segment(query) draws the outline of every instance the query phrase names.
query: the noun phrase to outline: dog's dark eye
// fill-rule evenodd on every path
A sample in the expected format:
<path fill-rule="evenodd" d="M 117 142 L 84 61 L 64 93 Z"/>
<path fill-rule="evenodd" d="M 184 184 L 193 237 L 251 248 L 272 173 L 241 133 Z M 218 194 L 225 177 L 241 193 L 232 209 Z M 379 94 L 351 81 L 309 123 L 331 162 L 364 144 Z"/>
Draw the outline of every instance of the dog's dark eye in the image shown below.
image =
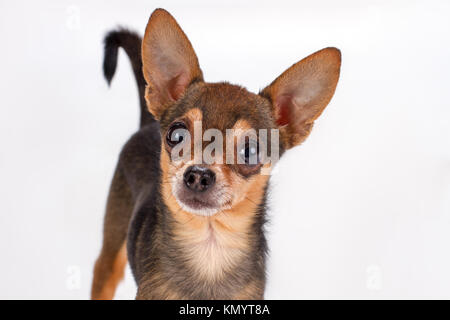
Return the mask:
<path fill-rule="evenodd" d="M 168 130 L 167 132 L 166 139 L 167 144 L 171 147 L 173 147 L 178 144 L 184 141 L 186 136 L 188 133 L 187 129 L 184 123 L 180 122 L 175 122 L 177 123 L 172 124 Z"/>
<path fill-rule="evenodd" d="M 259 147 L 257 142 L 255 141 L 246 141 L 245 145 L 238 151 L 239 155 L 239 157 L 243 160 L 246 165 L 255 165 L 259 164 L 260 161 L 259 156 Z"/>

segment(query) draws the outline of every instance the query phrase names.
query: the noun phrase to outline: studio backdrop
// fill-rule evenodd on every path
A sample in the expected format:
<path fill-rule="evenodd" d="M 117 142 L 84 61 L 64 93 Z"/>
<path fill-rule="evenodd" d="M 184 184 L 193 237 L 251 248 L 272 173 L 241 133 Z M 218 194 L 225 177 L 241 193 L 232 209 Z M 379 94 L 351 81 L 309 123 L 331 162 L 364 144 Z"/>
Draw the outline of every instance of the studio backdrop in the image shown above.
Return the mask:
<path fill-rule="evenodd" d="M 101 247 L 103 219 L 110 181 L 122 146 L 139 126 L 139 97 L 129 61 L 123 51 L 119 51 L 117 72 L 109 88 L 102 74 L 103 38 L 108 31 L 122 25 L 143 35 L 150 13 L 160 6 L 169 11 L 183 27 L 197 53 L 205 80 L 211 82 L 230 81 L 257 93 L 295 62 L 324 47 L 338 47 L 342 53 L 341 76 L 333 99 L 317 121 L 309 138 L 300 146 L 288 151 L 277 164 L 271 176 L 267 230 L 269 248 L 266 299 L 338 298 L 450 298 L 450 8 L 449 1 L 198 1 L 87 1 L 77 0 L 13 1 L 1 0 L 0 5 L 0 146 L 0 299 L 89 299 L 94 263 Z M 128 268 L 124 280 L 120 285 L 116 297 L 120 299 L 133 299 L 137 293 L 133 278 Z"/>

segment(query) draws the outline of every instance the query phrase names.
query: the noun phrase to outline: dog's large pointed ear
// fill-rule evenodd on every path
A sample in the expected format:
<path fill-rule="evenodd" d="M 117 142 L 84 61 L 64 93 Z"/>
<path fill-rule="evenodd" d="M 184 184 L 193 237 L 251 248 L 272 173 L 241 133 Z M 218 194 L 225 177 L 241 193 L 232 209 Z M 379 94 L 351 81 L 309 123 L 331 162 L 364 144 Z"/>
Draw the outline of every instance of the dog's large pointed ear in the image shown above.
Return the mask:
<path fill-rule="evenodd" d="M 167 106 L 176 101 L 182 96 L 189 85 L 195 81 L 203 80 L 202 72 L 199 66 L 198 59 L 189 40 L 176 21 L 168 12 L 163 9 L 157 9 L 152 14 L 147 25 L 142 45 L 143 73 L 147 83 L 146 94 L 146 99 L 149 110 L 158 120 Z"/>
<path fill-rule="evenodd" d="M 273 110 L 273 115 L 280 130 L 280 136 L 286 149 L 290 148 L 301 143 L 309 134 L 312 128 L 314 120 L 318 118 L 333 96 L 339 78 L 341 61 L 341 55 L 339 50 L 335 48 L 326 48 L 309 56 L 295 64 L 286 71 L 261 92 L 261 95 L 267 98 L 272 102 Z"/>

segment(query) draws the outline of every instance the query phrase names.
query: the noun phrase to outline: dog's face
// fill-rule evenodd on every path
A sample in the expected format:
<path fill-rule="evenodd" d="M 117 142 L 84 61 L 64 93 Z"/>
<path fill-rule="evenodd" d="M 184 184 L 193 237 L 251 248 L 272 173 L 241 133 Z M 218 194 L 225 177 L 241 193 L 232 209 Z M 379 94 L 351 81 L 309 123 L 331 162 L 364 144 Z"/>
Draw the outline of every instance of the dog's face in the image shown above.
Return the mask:
<path fill-rule="evenodd" d="M 340 63 L 340 52 L 333 48 L 321 50 L 292 66 L 259 94 L 253 94 L 241 87 L 225 83 L 204 83 L 197 57 L 188 39 L 171 15 L 164 10 L 158 9 L 151 15 L 144 38 L 142 54 L 144 75 L 147 82 L 146 99 L 150 111 L 161 123 L 162 147 L 161 153 L 162 189 L 164 198 L 172 210 L 182 210 L 196 215 L 211 216 L 220 212 L 228 212 L 243 206 L 247 203 L 260 203 L 263 196 L 273 162 L 267 155 L 281 154 L 287 149 L 299 144 L 308 136 L 314 121 L 321 113 L 332 97 L 339 77 Z"/>
<path fill-rule="evenodd" d="M 270 104 L 265 98 L 249 92 L 243 88 L 225 83 L 210 84 L 199 82 L 190 86 L 182 98 L 167 109 L 160 119 L 163 140 L 161 164 L 165 183 L 169 184 L 174 198 L 180 207 L 189 212 L 201 215 L 210 215 L 232 208 L 246 197 L 253 196 L 257 188 L 264 187 L 267 178 L 261 174 L 262 169 L 269 169 L 272 164 L 263 162 L 262 150 L 258 136 L 249 134 L 258 132 L 262 129 L 266 129 L 270 140 L 271 129 L 276 129 L 270 110 Z M 196 149 L 201 153 L 196 159 Z"/>

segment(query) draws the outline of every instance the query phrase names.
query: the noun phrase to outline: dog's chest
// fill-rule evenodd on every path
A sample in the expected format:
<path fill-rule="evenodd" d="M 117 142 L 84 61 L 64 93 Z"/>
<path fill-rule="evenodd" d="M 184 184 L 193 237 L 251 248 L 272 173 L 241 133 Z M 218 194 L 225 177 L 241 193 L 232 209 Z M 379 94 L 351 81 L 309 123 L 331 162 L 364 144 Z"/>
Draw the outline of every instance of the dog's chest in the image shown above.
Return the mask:
<path fill-rule="evenodd" d="M 237 233 L 229 232 L 231 231 L 221 230 L 212 224 L 208 223 L 201 230 L 197 230 L 191 234 L 186 234 L 183 243 L 185 257 L 188 265 L 197 273 L 199 277 L 208 280 L 220 280 L 226 273 L 231 271 L 238 265 L 240 260 L 244 257 L 246 253 L 247 243 L 246 239 Z"/>

